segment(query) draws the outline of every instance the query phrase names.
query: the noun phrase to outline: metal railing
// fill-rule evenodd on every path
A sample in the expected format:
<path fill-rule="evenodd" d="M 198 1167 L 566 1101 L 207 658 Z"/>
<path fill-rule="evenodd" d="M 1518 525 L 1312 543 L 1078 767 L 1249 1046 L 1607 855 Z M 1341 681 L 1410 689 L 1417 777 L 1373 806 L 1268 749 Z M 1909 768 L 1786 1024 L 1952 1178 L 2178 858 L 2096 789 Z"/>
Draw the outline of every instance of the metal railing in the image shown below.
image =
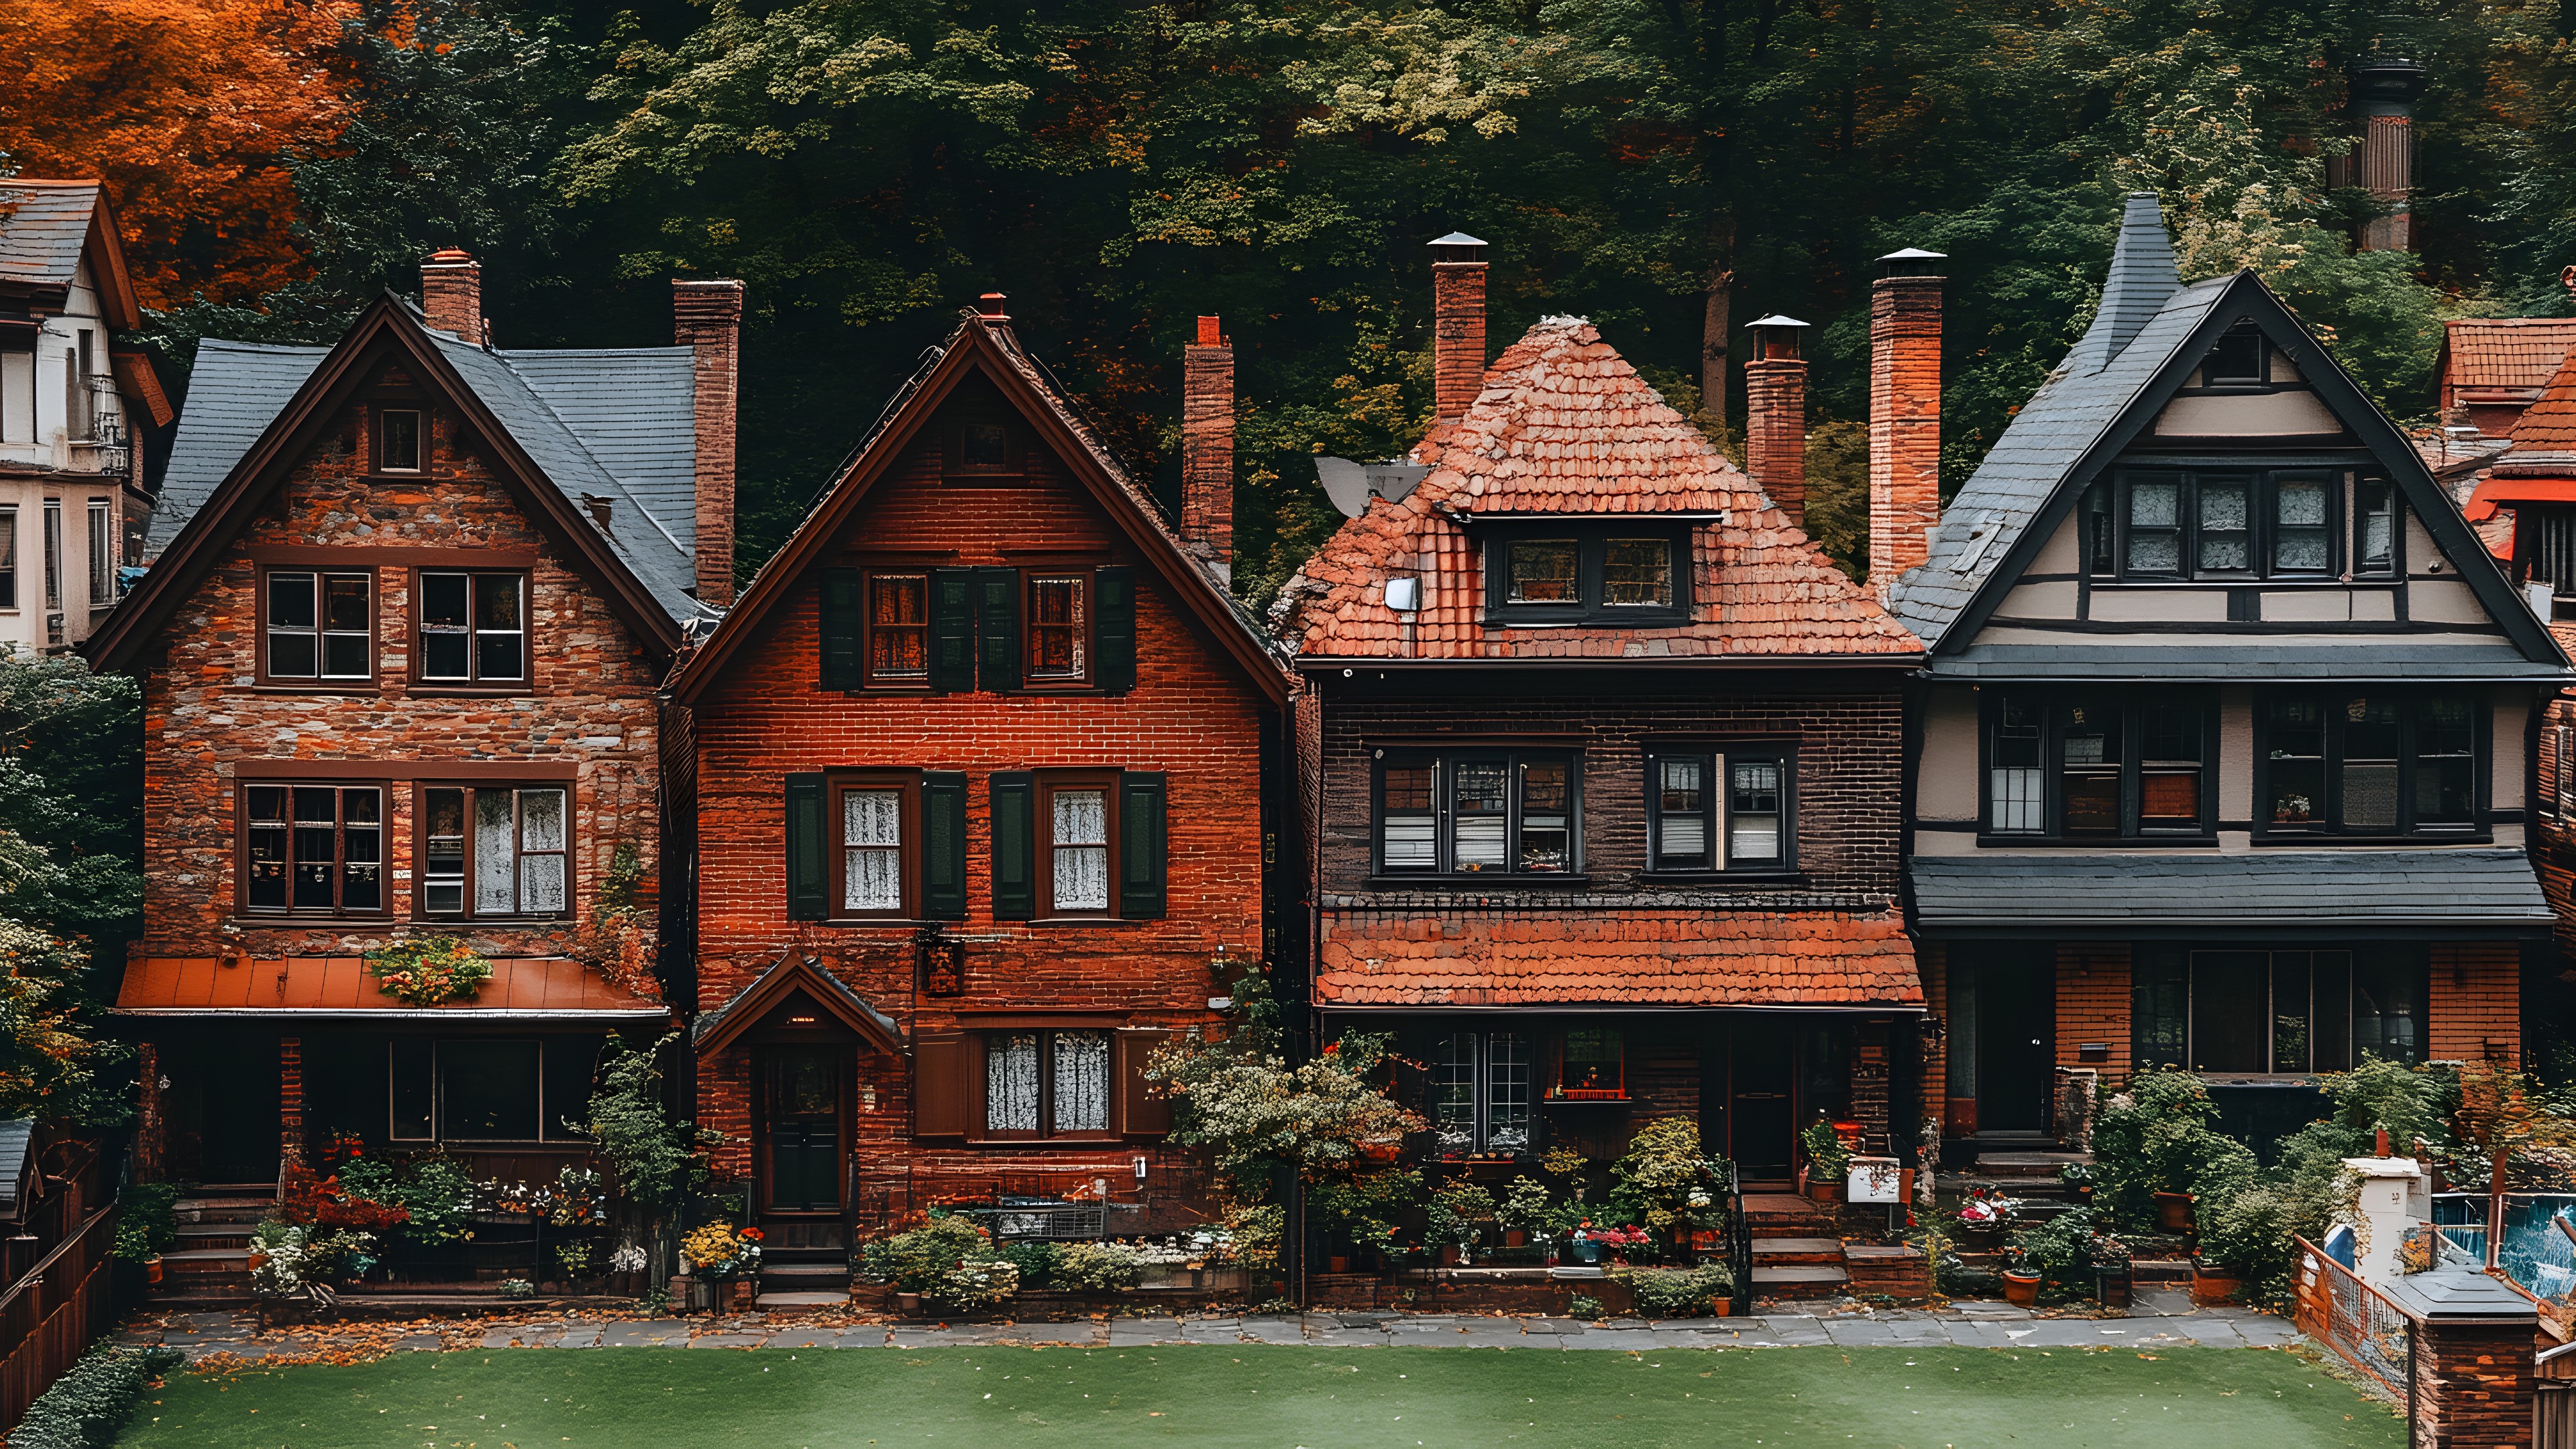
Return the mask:
<path fill-rule="evenodd" d="M 1727 1164 L 1726 1191 L 1727 1218 L 1725 1227 L 1728 1262 L 1734 1287 L 1731 1310 L 1734 1316 L 1749 1316 L 1753 1307 L 1753 1255 L 1751 1230 L 1743 1199 L 1739 1166 L 1731 1161 Z"/>
<path fill-rule="evenodd" d="M 2402 1403 L 2411 1404 L 2415 1321 L 2332 1257 L 2303 1238 L 2297 1240 L 2302 1256 L 2298 1275 L 2295 1316 L 2298 1329 L 2325 1344 Z"/>

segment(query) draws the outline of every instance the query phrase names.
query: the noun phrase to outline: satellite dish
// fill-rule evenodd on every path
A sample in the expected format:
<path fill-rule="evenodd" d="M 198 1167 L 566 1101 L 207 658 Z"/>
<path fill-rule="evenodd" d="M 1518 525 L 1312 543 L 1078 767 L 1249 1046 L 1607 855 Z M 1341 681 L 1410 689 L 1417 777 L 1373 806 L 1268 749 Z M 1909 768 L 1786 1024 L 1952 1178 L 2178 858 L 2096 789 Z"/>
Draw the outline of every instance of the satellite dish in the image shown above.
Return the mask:
<path fill-rule="evenodd" d="M 1430 470 L 1428 465 L 1400 463 L 1361 463 L 1336 457 L 1320 456 L 1315 458 L 1318 480 L 1338 510 L 1348 517 L 1361 517 L 1372 498 L 1384 498 L 1395 503 L 1403 500 Z"/>

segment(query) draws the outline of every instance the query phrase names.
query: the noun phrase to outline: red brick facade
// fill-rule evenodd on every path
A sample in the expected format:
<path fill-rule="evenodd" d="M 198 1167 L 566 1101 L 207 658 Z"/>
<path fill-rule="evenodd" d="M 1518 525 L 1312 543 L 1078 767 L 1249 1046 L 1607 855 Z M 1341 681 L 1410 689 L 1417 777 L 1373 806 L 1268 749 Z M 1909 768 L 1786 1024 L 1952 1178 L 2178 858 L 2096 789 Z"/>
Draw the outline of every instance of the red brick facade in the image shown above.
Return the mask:
<path fill-rule="evenodd" d="M 1928 534 L 1939 518 L 1942 278 L 1898 276 L 1877 280 L 1871 296 L 1870 529 L 1869 581 L 1883 593 L 1904 572 L 1922 564 L 1928 556 Z"/>

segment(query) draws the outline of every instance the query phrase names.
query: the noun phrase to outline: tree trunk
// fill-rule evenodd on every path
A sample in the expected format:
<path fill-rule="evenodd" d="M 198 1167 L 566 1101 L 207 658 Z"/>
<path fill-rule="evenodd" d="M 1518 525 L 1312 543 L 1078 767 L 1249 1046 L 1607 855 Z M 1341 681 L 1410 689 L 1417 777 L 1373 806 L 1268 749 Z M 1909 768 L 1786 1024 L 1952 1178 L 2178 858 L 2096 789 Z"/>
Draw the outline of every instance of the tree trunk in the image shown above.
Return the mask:
<path fill-rule="evenodd" d="M 1710 258 L 1706 281 L 1701 368 L 1700 373 L 1701 409 L 1706 418 L 1721 428 L 1727 423 L 1727 367 L 1731 324 L 1732 254 L 1735 227 L 1731 215 L 1722 214 L 1711 223 Z"/>

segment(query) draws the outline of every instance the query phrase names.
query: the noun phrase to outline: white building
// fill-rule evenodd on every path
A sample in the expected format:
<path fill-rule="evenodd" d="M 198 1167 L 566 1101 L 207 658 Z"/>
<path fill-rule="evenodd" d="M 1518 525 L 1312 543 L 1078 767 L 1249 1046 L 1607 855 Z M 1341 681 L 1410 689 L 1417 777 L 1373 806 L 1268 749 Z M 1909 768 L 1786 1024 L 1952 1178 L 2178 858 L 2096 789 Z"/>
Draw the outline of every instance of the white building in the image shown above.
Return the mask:
<path fill-rule="evenodd" d="M 142 351 L 113 342 L 142 320 L 103 188 L 97 180 L 35 181 L 0 180 L 0 642 L 41 651 L 83 640 L 119 597 L 119 568 L 140 562 L 141 528 L 152 501 L 144 471 L 145 437 L 172 420 L 172 409 Z"/>

